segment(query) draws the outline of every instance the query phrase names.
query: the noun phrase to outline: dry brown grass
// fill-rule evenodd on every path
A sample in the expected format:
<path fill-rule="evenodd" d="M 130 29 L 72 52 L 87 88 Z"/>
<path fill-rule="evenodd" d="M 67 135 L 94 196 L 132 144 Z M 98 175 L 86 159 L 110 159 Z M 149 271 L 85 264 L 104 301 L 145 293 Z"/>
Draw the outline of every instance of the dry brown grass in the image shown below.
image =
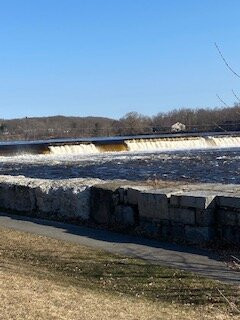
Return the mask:
<path fill-rule="evenodd" d="M 156 178 L 150 178 L 143 183 L 151 187 L 154 189 L 169 188 L 175 188 L 184 186 L 189 184 L 190 183 L 195 183 L 189 180 L 176 181 L 172 180 L 163 180 Z"/>
<path fill-rule="evenodd" d="M 146 320 L 149 319 L 212 319 L 210 312 L 204 316 L 200 317 L 201 309 L 195 311 L 188 308 L 181 308 L 177 305 L 164 305 L 141 299 L 117 296 L 95 292 L 91 290 L 69 286 L 60 285 L 46 279 L 39 279 L 31 274 L 27 275 L 19 268 L 14 268 L 10 267 L 10 270 L 5 270 L 1 272 L 0 307 L 1 312 L 0 319 L 6 320 L 11 319 L 60 319 L 74 320 L 79 319 L 85 320 L 96 319 L 112 319 L 135 319 L 133 320 L 142 319 Z M 225 314 L 221 313 L 215 319 L 231 319 Z"/>
<path fill-rule="evenodd" d="M 240 319 L 239 315 L 233 314 L 222 298 L 217 295 L 217 288 L 221 288 L 231 301 L 236 301 L 240 296 L 237 288 L 219 285 L 217 282 L 211 281 L 172 269 L 155 266 L 150 266 L 144 261 L 112 255 L 70 243 L 1 228 L 0 233 L 0 319 L 6 320 L 11 319 L 35 319 L 75 319 L 87 320 L 96 319 L 128 319 L 132 320 L 163 319 L 169 320 L 208 319 Z"/>

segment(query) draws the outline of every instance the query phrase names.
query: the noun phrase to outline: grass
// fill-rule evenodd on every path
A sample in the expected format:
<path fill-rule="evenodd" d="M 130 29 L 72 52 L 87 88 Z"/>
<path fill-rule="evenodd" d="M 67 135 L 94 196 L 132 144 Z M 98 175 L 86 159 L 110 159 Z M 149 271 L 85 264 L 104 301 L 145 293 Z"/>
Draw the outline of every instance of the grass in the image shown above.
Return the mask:
<path fill-rule="evenodd" d="M 227 285 L 182 271 L 150 264 L 143 260 L 115 255 L 70 243 L 3 228 L 0 228 L 0 319 L 119 319 L 240 319 L 236 309 L 240 307 L 240 289 L 234 286 Z M 235 305 L 235 309 L 231 307 L 231 303 Z"/>

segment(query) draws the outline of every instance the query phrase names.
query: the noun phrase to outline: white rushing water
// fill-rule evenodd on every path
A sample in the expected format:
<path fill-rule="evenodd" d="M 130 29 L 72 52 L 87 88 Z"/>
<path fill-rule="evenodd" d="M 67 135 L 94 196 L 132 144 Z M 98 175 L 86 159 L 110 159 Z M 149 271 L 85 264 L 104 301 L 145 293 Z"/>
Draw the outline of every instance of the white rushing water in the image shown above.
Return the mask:
<path fill-rule="evenodd" d="M 116 152 L 125 152 L 122 150 L 133 152 L 170 151 L 187 150 L 223 148 L 240 148 L 240 136 L 214 136 L 208 136 L 204 137 L 191 137 L 169 138 L 139 139 L 125 140 L 122 144 L 125 148 L 114 151 Z M 106 152 L 110 151 L 108 149 L 104 150 L 104 148 L 99 146 L 92 143 L 87 144 L 81 143 L 83 144 L 72 144 L 74 145 L 67 144 L 63 145 L 49 146 L 50 154 L 55 155 L 61 155 L 80 154 L 78 155 L 97 154 Z"/>
<path fill-rule="evenodd" d="M 126 140 L 125 142 L 127 145 L 129 151 L 164 151 L 185 150 L 201 149 L 224 148 L 240 148 L 240 137 L 236 137 L 224 136 L 218 137 L 208 136 L 206 137 L 189 137 L 166 139 L 148 139 Z"/>
<path fill-rule="evenodd" d="M 100 152 L 97 147 L 93 144 L 92 143 L 90 144 L 85 144 L 69 145 L 69 144 L 57 146 L 51 146 L 49 147 L 50 151 L 50 153 L 55 155 L 70 154 L 87 154 L 98 153 Z"/>
<path fill-rule="evenodd" d="M 13 156 L 0 156 L 0 174 L 18 176 L 22 175 L 27 177 L 47 179 L 64 179 L 84 177 L 99 178 L 105 180 L 120 179 L 137 180 L 141 181 L 149 179 L 157 179 L 180 180 L 210 182 L 233 183 L 240 184 L 240 169 L 239 165 L 240 155 L 239 139 L 224 136 L 215 138 L 201 139 L 189 139 L 183 143 L 180 139 L 173 141 L 162 140 L 159 148 L 159 140 L 148 140 L 149 143 L 141 144 L 141 140 L 136 142 L 134 151 L 130 151 L 130 147 L 124 152 L 100 152 L 107 150 L 104 148 L 95 147 L 85 148 L 80 148 L 79 154 L 79 146 L 71 148 L 53 148 L 53 152 L 40 154 L 20 153 Z M 163 143 L 168 143 L 164 148 Z M 187 149 L 190 145 L 192 149 Z"/>

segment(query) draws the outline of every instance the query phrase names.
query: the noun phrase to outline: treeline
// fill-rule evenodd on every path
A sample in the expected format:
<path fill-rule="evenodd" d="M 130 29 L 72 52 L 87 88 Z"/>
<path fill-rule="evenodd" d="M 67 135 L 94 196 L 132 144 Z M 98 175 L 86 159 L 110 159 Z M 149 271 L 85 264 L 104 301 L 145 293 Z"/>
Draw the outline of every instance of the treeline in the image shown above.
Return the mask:
<path fill-rule="evenodd" d="M 232 107 L 216 108 L 208 109 L 204 108 L 196 109 L 186 108 L 176 109 L 165 113 L 161 112 L 152 117 L 142 115 L 136 112 L 130 112 L 118 120 L 101 117 L 69 117 L 61 116 L 28 118 L 8 120 L 0 120 L 0 140 L 28 140 L 62 138 L 69 138 L 101 136 L 129 135 L 140 134 L 165 133 L 170 133 L 172 124 L 179 122 L 185 125 L 185 131 L 190 132 L 213 131 L 240 131 L 240 104 L 236 104 Z"/>
<path fill-rule="evenodd" d="M 0 134 L 1 140 L 28 140 L 62 138 L 72 138 L 94 136 L 99 136 L 103 134 L 110 135 L 112 131 L 112 128 L 114 120 L 102 117 L 75 117 L 55 116 L 50 117 L 37 117 L 7 120 L 1 120 L 0 129 Z"/>

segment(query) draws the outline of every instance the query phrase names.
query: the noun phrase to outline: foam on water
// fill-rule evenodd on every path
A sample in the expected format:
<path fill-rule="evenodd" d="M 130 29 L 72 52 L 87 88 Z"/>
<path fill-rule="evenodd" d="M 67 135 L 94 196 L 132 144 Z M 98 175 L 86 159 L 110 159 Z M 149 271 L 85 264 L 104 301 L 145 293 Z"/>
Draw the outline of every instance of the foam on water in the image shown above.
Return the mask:
<path fill-rule="evenodd" d="M 168 151 L 161 152 L 157 151 L 131 152 L 100 153 L 92 154 L 73 154 L 69 153 L 61 154 L 31 155 L 27 154 L 14 157 L 0 157 L 0 174 L 23 175 L 28 177 L 48 179 L 64 179 L 84 177 L 99 178 L 104 180 L 115 179 L 144 180 L 149 179 L 162 179 L 196 181 L 207 182 L 240 183 L 240 168 L 239 164 L 240 156 L 240 149 L 233 148 L 221 149 L 211 149 L 179 151 Z"/>
<path fill-rule="evenodd" d="M 51 153 L 56 155 L 63 154 L 92 154 L 101 152 L 99 150 L 94 144 L 90 143 L 91 144 L 82 144 L 72 145 L 68 144 L 57 146 L 49 146 L 50 152 Z"/>
<path fill-rule="evenodd" d="M 225 148 L 240 148 L 240 137 L 232 137 L 228 136 L 222 137 L 206 136 L 208 137 L 191 137 L 158 139 L 142 139 L 126 140 L 125 143 L 127 144 L 129 151 L 140 151 L 151 150 L 168 151 L 173 150 L 171 151 L 186 150 L 202 149 Z"/>
<path fill-rule="evenodd" d="M 126 139 L 115 143 L 110 141 L 105 144 L 97 142 L 93 143 L 86 142 L 69 144 L 69 142 L 61 145 L 57 144 L 48 146 L 50 152 L 37 154 L 25 153 L 17 153 L 12 156 L 8 155 L 0 156 L 0 174 L 23 175 L 30 177 L 48 179 L 66 179 L 78 177 L 86 177 L 99 178 L 103 180 L 116 179 L 143 180 L 155 178 L 159 179 L 182 180 L 207 182 L 240 183 L 240 136 L 233 135 L 215 136 L 208 136 L 203 137 L 169 137 L 137 139 Z"/>
<path fill-rule="evenodd" d="M 56 155 L 77 154 L 81 155 L 90 154 L 95 154 L 113 152 L 146 152 L 157 151 L 161 152 L 170 151 L 189 150 L 206 149 L 236 148 L 240 147 L 240 136 L 206 136 L 204 137 L 188 137 L 160 138 L 138 139 L 126 140 L 118 144 L 114 144 L 100 145 L 92 143 L 68 144 L 49 146 L 50 154 Z"/>

